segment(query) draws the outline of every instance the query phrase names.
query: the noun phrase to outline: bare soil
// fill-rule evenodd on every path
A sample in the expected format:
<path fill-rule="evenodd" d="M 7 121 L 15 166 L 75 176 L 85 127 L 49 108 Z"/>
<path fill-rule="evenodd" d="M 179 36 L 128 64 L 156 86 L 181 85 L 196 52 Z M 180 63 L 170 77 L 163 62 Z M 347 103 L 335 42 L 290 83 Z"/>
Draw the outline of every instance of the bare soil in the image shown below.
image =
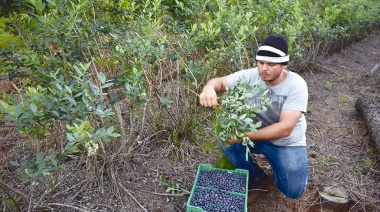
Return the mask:
<path fill-rule="evenodd" d="M 347 211 L 380 211 L 380 150 L 377 150 L 362 117 L 355 109 L 355 103 L 358 97 L 365 94 L 380 95 L 380 74 L 376 73 L 372 78 L 363 76 L 376 64 L 380 61 L 380 31 L 363 40 L 353 43 L 339 51 L 328 55 L 320 61 L 316 67 L 310 67 L 300 73 L 309 85 L 309 107 L 306 116 L 308 123 L 307 140 L 309 159 L 309 178 L 307 190 L 301 198 L 294 201 L 283 196 L 274 185 L 254 204 L 248 207 L 248 211 L 334 211 L 326 206 L 318 196 L 317 192 L 327 186 L 337 186 L 347 191 L 352 203 Z M 55 192 L 51 197 L 50 205 L 37 210 L 54 211 L 155 211 L 170 212 L 186 210 L 186 202 L 189 196 L 186 192 L 191 190 L 197 168 L 199 163 L 215 164 L 218 158 L 217 153 L 213 151 L 206 151 L 196 144 L 189 142 L 176 145 L 165 137 L 158 135 L 132 151 L 134 152 L 112 166 L 102 165 L 101 160 L 83 161 L 75 157 L 70 157 L 66 170 L 59 175 Z M 22 184 L 20 179 L 14 172 L 15 168 L 9 165 L 9 161 L 21 158 L 26 144 L 22 143 L 22 138 L 11 125 L 0 129 L 0 173 L 1 181 L 27 195 L 31 193 L 36 205 L 42 205 L 43 201 L 39 201 L 47 198 L 50 194 L 43 186 L 37 187 L 34 191 L 30 191 L 31 186 Z M 13 211 L 9 206 L 11 202 L 5 190 L 0 189 L 0 210 Z M 270 175 L 272 171 L 264 157 L 254 156 Z M 160 178 L 167 180 L 166 184 L 178 189 L 176 195 L 166 192 L 167 186 L 160 184 Z M 9 194 L 20 203 L 24 202 L 14 191 L 8 190 Z M 21 203 L 19 208 L 26 208 Z"/>

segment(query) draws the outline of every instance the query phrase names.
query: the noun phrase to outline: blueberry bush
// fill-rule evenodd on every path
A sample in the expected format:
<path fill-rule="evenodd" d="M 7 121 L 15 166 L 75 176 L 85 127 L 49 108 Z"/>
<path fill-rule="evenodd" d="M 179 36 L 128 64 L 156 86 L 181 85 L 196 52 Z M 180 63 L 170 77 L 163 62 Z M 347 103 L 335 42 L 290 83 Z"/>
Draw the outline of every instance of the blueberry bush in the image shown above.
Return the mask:
<path fill-rule="evenodd" d="M 267 96 L 268 90 L 264 86 L 250 83 L 247 78 L 241 78 L 233 88 L 227 88 L 227 92 L 224 92 L 220 98 L 220 105 L 216 110 L 214 123 L 213 127 L 216 134 L 219 139 L 222 139 L 223 145 L 228 145 L 230 144 L 226 141 L 230 139 L 241 140 L 243 145 L 246 146 L 246 161 L 251 153 L 248 145 L 254 147 L 254 143 L 246 136 L 246 132 L 251 132 L 256 133 L 258 128 L 262 125 L 262 122 L 255 120 L 257 114 L 263 111 L 266 111 L 266 107 L 271 104 Z M 251 98 L 255 98 L 259 99 L 261 103 L 260 105 L 253 104 L 249 105 L 245 101 Z"/>

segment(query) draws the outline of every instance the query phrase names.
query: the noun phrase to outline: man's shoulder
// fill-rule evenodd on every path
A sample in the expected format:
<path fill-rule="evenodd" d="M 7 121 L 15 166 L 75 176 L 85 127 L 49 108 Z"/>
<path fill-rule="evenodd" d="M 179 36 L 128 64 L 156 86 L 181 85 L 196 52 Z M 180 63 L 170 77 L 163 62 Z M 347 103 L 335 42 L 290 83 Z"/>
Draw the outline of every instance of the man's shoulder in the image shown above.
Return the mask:
<path fill-rule="evenodd" d="M 289 75 L 297 79 L 301 79 L 304 80 L 304 78 L 299 74 L 295 72 L 291 71 L 289 71 Z"/>
<path fill-rule="evenodd" d="M 257 68 L 249 68 L 251 69 L 246 69 L 240 70 L 236 72 L 230 74 L 225 77 L 227 77 L 227 81 L 231 82 L 235 82 L 239 80 L 242 76 L 246 77 L 247 79 L 254 80 L 259 76 Z"/>
<path fill-rule="evenodd" d="M 257 67 L 253 67 L 255 68 L 243 69 L 236 72 L 234 73 L 245 73 L 243 74 L 258 72 L 258 71 Z"/>
<path fill-rule="evenodd" d="M 306 82 L 302 76 L 295 72 L 289 71 L 290 81 L 293 81 L 293 83 L 299 84 L 303 83 L 302 84 L 306 85 Z"/>

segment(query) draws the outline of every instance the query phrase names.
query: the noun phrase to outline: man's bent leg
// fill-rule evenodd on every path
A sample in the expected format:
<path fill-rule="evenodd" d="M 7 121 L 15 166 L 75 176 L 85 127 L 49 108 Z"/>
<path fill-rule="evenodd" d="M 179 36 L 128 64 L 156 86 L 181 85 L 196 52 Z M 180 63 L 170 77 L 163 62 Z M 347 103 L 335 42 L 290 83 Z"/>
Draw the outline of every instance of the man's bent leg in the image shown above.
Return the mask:
<path fill-rule="evenodd" d="M 280 191 L 290 198 L 295 199 L 299 198 L 304 192 L 306 188 L 308 175 L 308 171 L 307 152 L 306 147 L 302 147 L 276 146 L 269 142 L 255 142 L 255 148 L 258 148 L 266 157 L 271 165 L 274 174 L 275 182 Z"/>
<path fill-rule="evenodd" d="M 268 177 L 265 173 L 257 164 L 253 162 L 251 155 L 248 155 L 248 160 L 246 160 L 246 146 L 244 146 L 240 143 L 230 144 L 232 145 L 227 146 L 223 146 L 222 141 L 220 141 L 219 144 L 221 149 L 224 153 L 228 160 L 236 167 L 241 169 L 245 169 L 249 171 L 249 178 L 252 179 L 265 179 Z"/>

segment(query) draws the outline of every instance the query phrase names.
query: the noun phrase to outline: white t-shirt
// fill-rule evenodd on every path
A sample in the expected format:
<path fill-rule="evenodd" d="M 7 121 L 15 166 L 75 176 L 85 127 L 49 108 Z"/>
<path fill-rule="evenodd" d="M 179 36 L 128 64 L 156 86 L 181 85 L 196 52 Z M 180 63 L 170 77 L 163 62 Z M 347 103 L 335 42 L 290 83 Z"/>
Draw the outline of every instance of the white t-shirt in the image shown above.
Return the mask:
<path fill-rule="evenodd" d="M 303 112 L 291 134 L 287 137 L 275 140 L 271 140 L 272 143 L 279 146 L 306 146 L 306 134 L 305 136 L 307 125 L 304 114 L 307 110 L 308 98 L 308 89 L 305 80 L 298 74 L 290 71 L 286 79 L 278 85 L 272 87 L 268 87 L 259 75 L 257 67 L 251 69 L 247 69 L 236 72 L 227 76 L 228 87 L 233 88 L 242 76 L 251 81 L 249 83 L 265 85 L 269 90 L 268 95 L 271 105 L 267 107 L 267 110 L 256 115 L 257 121 L 262 121 L 262 125 L 261 128 L 271 125 L 278 122 L 282 110 L 294 110 Z M 259 105 L 261 101 L 253 97 L 244 101 L 250 105 L 254 103 Z"/>

